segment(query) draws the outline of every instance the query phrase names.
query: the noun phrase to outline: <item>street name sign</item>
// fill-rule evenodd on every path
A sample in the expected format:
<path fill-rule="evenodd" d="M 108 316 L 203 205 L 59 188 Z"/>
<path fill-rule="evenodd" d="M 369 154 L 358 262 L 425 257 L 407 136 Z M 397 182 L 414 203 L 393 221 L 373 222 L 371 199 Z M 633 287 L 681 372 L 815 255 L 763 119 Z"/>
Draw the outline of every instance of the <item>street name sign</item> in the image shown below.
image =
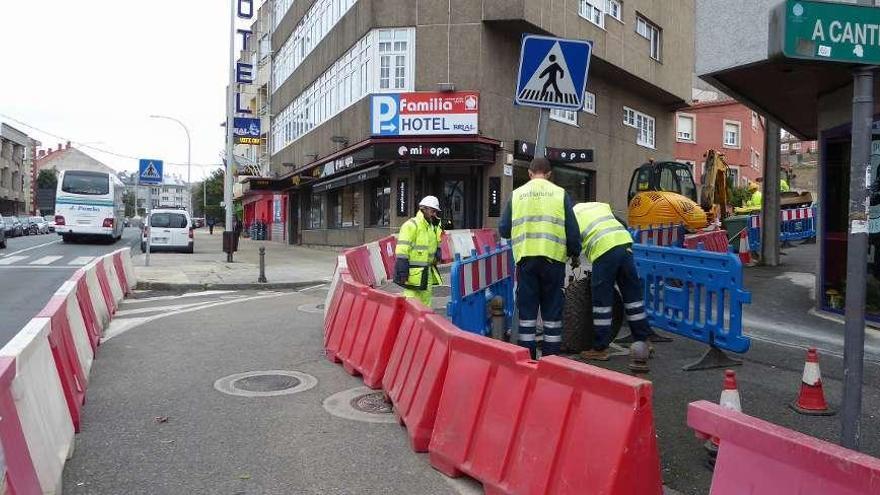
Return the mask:
<path fill-rule="evenodd" d="M 163 180 L 163 160 L 147 159 L 140 159 L 139 163 L 138 180 L 139 184 L 161 184 Z"/>
<path fill-rule="evenodd" d="M 771 37 L 778 36 L 781 42 L 782 54 L 790 58 L 864 64 L 880 64 L 880 9 L 874 7 L 803 0 L 788 0 L 774 11 L 771 23 Z"/>
<path fill-rule="evenodd" d="M 515 98 L 515 104 L 551 109 L 581 110 L 584 102 L 583 97 L 587 82 L 592 45 L 591 41 L 566 39 L 535 35 L 525 35 L 522 40 Z"/>

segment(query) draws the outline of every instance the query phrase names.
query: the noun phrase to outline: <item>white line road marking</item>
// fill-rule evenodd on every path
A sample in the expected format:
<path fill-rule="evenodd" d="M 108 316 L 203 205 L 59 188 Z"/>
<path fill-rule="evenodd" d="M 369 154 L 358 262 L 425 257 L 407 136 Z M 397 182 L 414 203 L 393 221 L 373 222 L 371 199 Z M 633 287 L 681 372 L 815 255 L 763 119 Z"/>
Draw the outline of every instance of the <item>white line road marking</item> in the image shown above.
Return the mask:
<path fill-rule="evenodd" d="M 71 270 L 73 267 L 61 265 L 10 265 L 6 266 L 0 265 L 0 270 L 20 270 L 24 269 L 31 270 L 39 270 L 43 269 L 58 270 Z"/>
<path fill-rule="evenodd" d="M 37 245 L 22 249 L 2 255 L 0 257 L 8 257 L 43 247 L 59 243 L 61 242 L 60 238 L 59 240 L 52 241 L 47 243 Z"/>
<path fill-rule="evenodd" d="M 174 311 L 213 303 L 217 301 L 202 301 L 193 303 L 164 306 L 155 306 L 136 308 L 132 309 L 118 310 L 115 314 L 116 317 L 124 316 L 157 312 L 159 311 L 166 312 Z"/>
<path fill-rule="evenodd" d="M 123 304 L 132 303 L 137 303 L 142 302 L 175 299 L 193 297 L 210 296 L 222 294 L 227 294 L 236 291 L 228 290 L 209 290 L 207 291 L 191 292 L 179 295 L 160 296 L 147 298 L 128 299 Z M 146 291 L 135 291 L 138 292 L 148 292 Z"/>
<path fill-rule="evenodd" d="M 70 265 L 79 265 L 77 266 L 85 265 L 92 261 L 95 258 L 92 256 L 81 256 L 74 259 L 67 264 Z"/>
<path fill-rule="evenodd" d="M 58 255 L 53 256 L 45 256 L 29 263 L 31 265 L 49 265 L 62 258 L 64 256 Z"/>
<path fill-rule="evenodd" d="M 0 265 L 9 265 L 18 261 L 28 258 L 28 256 L 11 256 L 1 259 L 0 260 Z"/>

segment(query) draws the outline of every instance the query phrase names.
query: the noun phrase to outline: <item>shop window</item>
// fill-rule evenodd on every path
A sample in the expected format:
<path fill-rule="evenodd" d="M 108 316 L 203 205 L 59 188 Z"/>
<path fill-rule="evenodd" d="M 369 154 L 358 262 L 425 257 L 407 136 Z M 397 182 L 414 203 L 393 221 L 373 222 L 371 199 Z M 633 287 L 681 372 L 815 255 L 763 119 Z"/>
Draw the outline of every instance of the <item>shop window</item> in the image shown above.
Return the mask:
<path fill-rule="evenodd" d="M 361 193 L 356 186 L 347 186 L 328 193 L 329 211 L 329 228 L 343 228 L 356 227 L 361 224 L 360 213 L 360 200 Z"/>
<path fill-rule="evenodd" d="M 369 226 L 386 227 L 390 225 L 390 198 L 391 194 L 390 179 L 387 177 L 381 177 L 370 182 L 368 186 L 370 206 L 370 211 Z"/>
<path fill-rule="evenodd" d="M 591 201 L 595 200 L 594 190 L 595 172 L 588 170 L 583 170 L 570 167 L 560 166 L 553 167 L 551 181 L 566 190 L 573 202 L 577 203 Z"/>
<path fill-rule="evenodd" d="M 307 225 L 307 229 L 319 229 L 323 228 L 324 224 L 325 211 L 324 204 L 324 198 L 322 194 L 313 194 L 310 198 L 308 209 Z"/>

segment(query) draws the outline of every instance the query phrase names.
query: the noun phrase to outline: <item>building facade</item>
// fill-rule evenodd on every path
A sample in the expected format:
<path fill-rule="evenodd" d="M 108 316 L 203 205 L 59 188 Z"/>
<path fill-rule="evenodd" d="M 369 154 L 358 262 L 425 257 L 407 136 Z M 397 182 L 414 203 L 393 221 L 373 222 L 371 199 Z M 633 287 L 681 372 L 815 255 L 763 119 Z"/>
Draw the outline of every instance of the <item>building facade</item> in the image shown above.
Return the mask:
<path fill-rule="evenodd" d="M 3 122 L 0 126 L 0 214 L 7 215 L 25 215 L 31 213 L 31 209 L 27 202 L 28 196 L 27 187 L 29 183 L 28 178 L 31 174 L 28 167 L 27 152 L 30 140 L 25 133 Z"/>
<path fill-rule="evenodd" d="M 766 132 L 764 120 L 755 112 L 737 101 L 727 98 L 722 98 L 714 101 L 698 102 L 676 113 L 676 134 L 675 155 L 677 161 L 692 164 L 695 180 L 699 186 L 703 181 L 705 152 L 711 148 L 723 153 L 730 168 L 730 180 L 735 186 L 742 187 L 762 176 Z"/>
<path fill-rule="evenodd" d="M 189 186 L 182 178 L 175 176 L 165 177 L 162 185 L 148 186 L 149 194 L 144 194 L 146 186 L 139 186 L 142 190 L 138 196 L 150 204 L 151 208 L 182 208 L 191 211 L 191 201 L 189 191 Z"/>
<path fill-rule="evenodd" d="M 675 112 L 690 100 L 693 68 L 693 2 L 685 1 L 675 10 L 647 0 L 584 0 L 553 5 L 503 0 L 435 2 L 413 2 L 405 0 L 276 0 L 272 5 L 272 65 L 269 89 L 272 117 L 270 141 L 272 180 L 249 182 L 246 193 L 285 198 L 283 204 L 272 203 L 274 216 L 280 206 L 288 220 L 289 242 L 338 246 L 357 245 L 392 233 L 415 212 L 419 198 L 430 193 L 440 198 L 445 228 L 494 227 L 512 189 L 527 181 L 527 162 L 515 148 L 515 141 L 535 141 L 539 110 L 513 105 L 521 35 L 531 33 L 594 41 L 584 111 L 552 111 L 547 145 L 556 148 L 593 150 L 592 163 L 554 162 L 554 181 L 567 189 L 576 201 L 598 200 L 611 203 L 617 213 L 624 213 L 632 170 L 650 159 L 673 159 L 675 151 Z M 449 129 L 426 128 L 441 121 L 413 119 L 409 128 L 373 123 L 372 95 L 386 95 L 397 101 L 416 101 L 411 113 L 432 115 L 432 101 L 461 107 L 460 113 L 477 115 Z"/>
<path fill-rule="evenodd" d="M 792 189 L 810 192 L 814 198 L 818 198 L 818 167 L 819 153 L 818 142 L 814 140 L 803 140 L 782 129 L 780 139 L 780 165 L 788 179 Z"/>

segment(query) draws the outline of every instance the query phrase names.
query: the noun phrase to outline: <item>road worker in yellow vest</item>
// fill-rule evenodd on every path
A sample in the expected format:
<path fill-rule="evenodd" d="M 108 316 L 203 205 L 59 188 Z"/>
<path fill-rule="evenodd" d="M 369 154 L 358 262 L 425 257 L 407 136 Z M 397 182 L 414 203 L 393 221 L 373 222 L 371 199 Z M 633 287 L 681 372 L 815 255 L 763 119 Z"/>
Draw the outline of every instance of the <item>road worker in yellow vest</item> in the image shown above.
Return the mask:
<path fill-rule="evenodd" d="M 611 342 L 615 283 L 620 290 L 623 299 L 626 318 L 635 342 L 645 342 L 653 332 L 650 327 L 645 313 L 642 286 L 637 273 L 632 251 L 633 237 L 615 217 L 609 204 L 597 202 L 577 203 L 573 208 L 580 230 L 583 252 L 592 264 L 591 289 L 592 295 L 593 324 L 595 336 L 592 348 L 581 353 L 585 359 L 606 361 L 610 358 L 608 348 Z M 644 363 L 644 359 L 637 359 L 634 354 L 634 360 Z"/>
<path fill-rule="evenodd" d="M 432 287 L 442 282 L 436 266 L 440 258 L 440 244 L 441 232 L 439 215 L 440 211 L 439 200 L 434 196 L 425 196 L 419 204 L 419 212 L 402 225 L 397 240 L 394 282 L 404 288 L 404 297 L 417 299 L 431 309 Z"/>
<path fill-rule="evenodd" d="M 536 331 L 539 308 L 543 324 L 543 341 L 541 351 L 543 356 L 558 354 L 561 346 L 562 317 L 564 302 L 563 288 L 565 276 L 565 262 L 568 257 L 578 256 L 580 249 L 580 240 L 571 200 L 565 190 L 549 181 L 552 167 L 545 157 L 533 159 L 529 168 L 530 181 L 514 190 L 499 223 L 501 237 L 510 239 L 517 272 L 517 284 L 516 303 L 519 314 L 518 331 L 518 344 L 529 349 L 532 359 L 537 358 Z"/>

